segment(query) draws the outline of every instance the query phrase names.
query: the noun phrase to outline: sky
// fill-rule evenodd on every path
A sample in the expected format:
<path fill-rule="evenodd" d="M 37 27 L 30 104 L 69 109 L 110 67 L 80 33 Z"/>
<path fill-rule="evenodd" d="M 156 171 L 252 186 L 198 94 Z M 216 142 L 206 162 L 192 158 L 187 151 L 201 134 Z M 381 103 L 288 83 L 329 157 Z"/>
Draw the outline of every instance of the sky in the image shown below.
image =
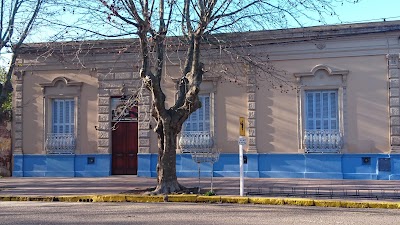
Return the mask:
<path fill-rule="evenodd" d="M 348 3 L 343 5 L 336 8 L 336 12 L 339 14 L 340 20 L 346 23 L 372 22 L 384 21 L 382 19 L 391 20 L 400 20 L 400 0 L 362 0 L 355 4 Z M 336 24 L 340 21 L 329 21 L 328 24 Z"/>
<path fill-rule="evenodd" d="M 336 13 L 339 15 L 339 20 L 335 17 L 325 17 L 326 24 L 331 25 L 337 24 L 356 23 L 375 22 L 379 22 L 393 20 L 400 20 L 400 0 L 361 0 L 357 3 L 347 3 L 340 5 L 335 8 Z M 9 55 L 5 54 L 1 54 L 0 61 L 0 66 L 6 66 L 8 61 Z M 304 22 L 302 26 L 312 26 L 321 25 L 314 22 Z"/>

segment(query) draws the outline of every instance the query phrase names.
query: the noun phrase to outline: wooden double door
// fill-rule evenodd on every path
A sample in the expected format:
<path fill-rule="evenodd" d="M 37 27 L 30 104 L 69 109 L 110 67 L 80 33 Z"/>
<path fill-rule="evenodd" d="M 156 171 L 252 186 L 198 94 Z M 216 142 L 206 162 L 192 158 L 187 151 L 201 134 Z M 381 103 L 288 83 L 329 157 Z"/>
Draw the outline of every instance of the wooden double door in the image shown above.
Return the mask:
<path fill-rule="evenodd" d="M 137 157 L 138 149 L 138 122 L 119 122 L 115 125 L 116 129 L 112 131 L 112 175 L 137 175 L 137 169 L 138 161 Z"/>

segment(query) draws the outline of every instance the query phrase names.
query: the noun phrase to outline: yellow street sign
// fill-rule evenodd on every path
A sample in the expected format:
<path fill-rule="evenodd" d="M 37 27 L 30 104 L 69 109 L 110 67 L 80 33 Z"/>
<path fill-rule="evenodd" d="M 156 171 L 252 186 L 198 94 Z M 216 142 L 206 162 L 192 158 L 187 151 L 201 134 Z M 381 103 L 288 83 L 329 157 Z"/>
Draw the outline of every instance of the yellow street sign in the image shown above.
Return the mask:
<path fill-rule="evenodd" d="M 240 117 L 239 120 L 240 124 L 239 125 L 239 130 L 240 136 L 244 136 L 246 135 L 245 132 L 245 119 L 244 117 Z"/>

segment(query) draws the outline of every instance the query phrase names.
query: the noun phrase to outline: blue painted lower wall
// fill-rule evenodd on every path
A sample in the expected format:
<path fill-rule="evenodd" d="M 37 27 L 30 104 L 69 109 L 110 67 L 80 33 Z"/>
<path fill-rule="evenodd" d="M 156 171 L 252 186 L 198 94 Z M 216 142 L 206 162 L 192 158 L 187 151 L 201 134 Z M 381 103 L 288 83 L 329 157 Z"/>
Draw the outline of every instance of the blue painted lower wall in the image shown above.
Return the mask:
<path fill-rule="evenodd" d="M 247 164 L 244 164 L 245 177 L 262 178 L 307 178 L 330 179 L 343 179 L 400 180 L 400 154 L 244 154 L 247 158 Z M 13 176 L 20 177 L 102 177 L 111 175 L 111 154 L 90 154 L 86 155 L 14 155 L 13 162 Z M 221 154 L 219 161 L 212 165 L 209 163 L 204 163 L 200 164 L 200 172 L 202 177 L 210 177 L 212 173 L 214 177 L 239 177 L 239 158 L 238 154 Z M 178 177 L 198 177 L 199 165 L 193 161 L 190 154 L 178 154 L 176 167 Z M 145 177 L 156 177 L 157 154 L 138 154 L 138 176 Z"/>
<path fill-rule="evenodd" d="M 13 155 L 14 163 L 12 176 L 17 177 L 102 177 L 111 175 L 111 154 L 99 154 L 77 155 L 26 155 Z"/>
<path fill-rule="evenodd" d="M 327 179 L 364 179 L 375 180 L 379 179 L 386 180 L 400 180 L 400 154 L 245 154 L 248 163 L 244 165 L 244 173 L 246 177 L 261 178 L 304 178 Z M 212 166 L 209 162 L 200 164 L 200 172 L 202 177 L 210 177 L 212 173 L 214 177 L 239 177 L 239 158 L 238 154 L 221 154 L 219 161 Z M 177 173 L 178 177 L 198 177 L 198 166 L 191 158 L 191 154 L 181 154 L 177 156 Z M 149 177 L 156 177 L 157 154 L 139 154 L 138 176 Z M 390 168 L 385 168 L 379 165 L 380 159 L 389 159 L 386 162 Z"/>

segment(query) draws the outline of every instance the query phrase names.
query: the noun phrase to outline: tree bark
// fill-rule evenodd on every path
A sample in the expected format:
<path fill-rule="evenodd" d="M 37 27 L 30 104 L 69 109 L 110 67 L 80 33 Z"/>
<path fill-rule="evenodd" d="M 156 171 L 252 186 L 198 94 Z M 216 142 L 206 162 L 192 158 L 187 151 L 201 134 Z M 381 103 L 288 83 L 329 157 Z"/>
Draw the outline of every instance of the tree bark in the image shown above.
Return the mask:
<path fill-rule="evenodd" d="M 158 79 L 153 79 L 153 81 L 149 87 L 153 95 L 153 106 L 152 115 L 155 119 L 157 123 L 155 130 L 158 136 L 158 146 L 159 150 L 158 154 L 157 175 L 157 186 L 153 194 L 166 194 L 176 192 L 180 192 L 186 189 L 186 188 L 179 184 L 176 174 L 176 161 L 177 135 L 181 130 L 183 124 L 192 112 L 196 111 L 201 105 L 198 95 L 203 74 L 203 64 L 199 61 L 200 43 L 200 38 L 193 38 L 191 45 L 194 47 L 189 47 L 191 58 L 185 62 L 191 66 L 187 66 L 190 70 L 181 76 L 180 90 L 178 99 L 174 106 L 167 110 L 164 107 L 165 97 L 163 93 Z"/>
<path fill-rule="evenodd" d="M 155 130 L 158 135 L 158 153 L 157 176 L 157 184 L 156 188 L 153 192 L 153 194 L 163 194 L 174 193 L 183 191 L 186 188 L 178 183 L 176 172 L 176 163 L 177 135 L 179 132 L 178 128 L 173 124 L 170 118 L 161 119 L 163 118 L 158 117 L 158 124 Z"/>

